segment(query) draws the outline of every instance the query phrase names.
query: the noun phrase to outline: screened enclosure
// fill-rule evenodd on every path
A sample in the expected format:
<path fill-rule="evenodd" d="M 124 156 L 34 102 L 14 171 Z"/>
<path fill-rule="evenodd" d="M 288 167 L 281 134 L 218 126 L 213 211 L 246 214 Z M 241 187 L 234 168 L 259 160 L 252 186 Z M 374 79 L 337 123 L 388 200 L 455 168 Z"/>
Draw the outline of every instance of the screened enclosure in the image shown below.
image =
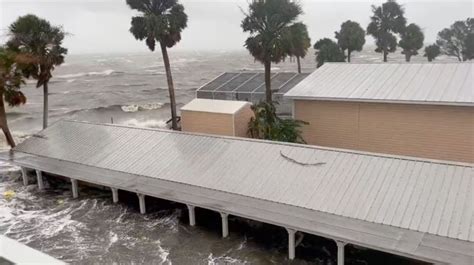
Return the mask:
<path fill-rule="evenodd" d="M 197 98 L 246 101 L 256 103 L 265 99 L 265 90 L 264 73 L 260 72 L 246 72 L 236 73 L 226 72 L 214 79 L 197 90 Z M 291 114 L 291 104 L 289 100 L 284 100 L 283 95 L 309 75 L 309 73 L 302 73 L 302 74 L 286 72 L 279 73 L 273 73 L 271 79 L 271 84 L 273 92 L 273 99 L 279 103 L 277 107 L 279 114 Z"/>

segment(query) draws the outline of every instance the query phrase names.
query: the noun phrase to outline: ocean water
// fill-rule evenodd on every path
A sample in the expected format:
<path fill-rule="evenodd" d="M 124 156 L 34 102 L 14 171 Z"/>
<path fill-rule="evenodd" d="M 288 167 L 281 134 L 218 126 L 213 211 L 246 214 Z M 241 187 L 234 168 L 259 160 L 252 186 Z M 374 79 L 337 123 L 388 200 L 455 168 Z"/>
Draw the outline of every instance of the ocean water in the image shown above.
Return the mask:
<path fill-rule="evenodd" d="M 281 228 L 258 224 L 237 218 L 230 219 L 231 236 L 227 239 L 220 239 L 220 217 L 215 213 L 203 211 L 197 213 L 198 226 L 194 228 L 187 226 L 187 210 L 181 205 L 159 200 L 147 201 L 149 214 L 141 216 L 137 210 L 137 199 L 134 194 L 120 193 L 121 199 L 126 198 L 127 203 L 112 204 L 109 190 L 89 188 L 81 190 L 80 199 L 71 199 L 69 185 L 56 180 L 47 191 L 39 192 L 33 184 L 24 188 L 18 180 L 19 174 L 17 167 L 0 162 L 0 233 L 73 264 L 287 264 L 286 251 L 286 232 Z M 66 63 L 54 71 L 50 86 L 50 123 L 63 119 L 70 119 L 97 122 L 108 122 L 145 127 L 163 127 L 170 116 L 165 72 L 159 52 L 136 54 L 96 54 L 67 56 Z M 195 97 L 195 90 L 221 73 L 227 71 L 264 70 L 262 66 L 245 52 L 171 52 L 170 56 L 176 89 L 178 108 Z M 8 109 L 8 122 L 17 141 L 21 141 L 42 128 L 42 89 L 35 87 L 34 81 L 29 81 L 23 90 L 27 98 L 27 105 Z M 298 248 L 297 255 L 298 259 L 290 264 L 334 264 L 335 244 L 324 239 L 307 236 Z M 367 250 L 351 247 L 348 253 L 351 264 L 378 264 L 377 255 Z M 380 62 L 381 55 L 369 50 L 354 54 L 353 62 Z M 290 60 L 273 66 L 273 71 L 296 71 L 296 63 Z M 310 54 L 303 62 L 303 72 L 315 71 L 314 55 Z M 413 264 L 403 259 L 393 258 L 387 264 Z M 402 54 L 391 55 L 391 61 L 404 61 Z M 413 61 L 426 61 L 424 57 L 414 57 Z M 7 148 L 1 135 L 2 149 Z M 441 57 L 441 61 L 453 60 Z"/>
<path fill-rule="evenodd" d="M 97 122 L 111 122 L 135 126 L 156 127 L 163 127 L 170 117 L 168 105 L 168 95 L 165 72 L 160 53 L 149 53 L 132 54 L 106 54 L 68 55 L 65 63 L 54 71 L 50 86 L 50 124 L 60 119 L 70 119 Z M 225 71 L 246 71 L 263 70 L 263 66 L 252 58 L 245 50 L 237 52 L 174 52 L 171 48 L 170 55 L 178 108 L 195 97 L 195 90 Z M 27 98 L 27 105 L 7 109 L 8 121 L 14 136 L 20 140 L 41 129 L 42 119 L 42 88 L 35 88 L 35 80 L 28 80 L 26 85 L 22 90 Z M 353 54 L 352 62 L 381 62 L 382 56 L 369 48 L 362 52 Z M 313 72 L 316 68 L 314 52 L 310 51 L 307 57 L 302 60 L 303 72 Z M 272 66 L 272 71 L 296 71 L 296 62 L 288 59 L 283 62 Z M 393 62 L 404 62 L 404 57 L 401 53 L 390 54 L 389 60 Z M 414 56 L 412 62 L 426 62 L 426 58 L 419 56 Z M 5 147 L 4 135 L 0 135 L 0 146 Z M 453 58 L 442 57 L 437 61 L 453 61 Z"/>

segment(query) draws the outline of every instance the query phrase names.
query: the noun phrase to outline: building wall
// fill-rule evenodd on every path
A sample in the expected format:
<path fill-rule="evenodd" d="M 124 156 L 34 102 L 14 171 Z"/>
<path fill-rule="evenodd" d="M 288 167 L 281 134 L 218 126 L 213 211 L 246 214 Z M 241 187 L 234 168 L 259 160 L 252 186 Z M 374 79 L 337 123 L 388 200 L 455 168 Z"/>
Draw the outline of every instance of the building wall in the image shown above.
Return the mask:
<path fill-rule="evenodd" d="M 234 136 L 233 115 L 229 114 L 213 113 L 207 112 L 185 111 L 181 110 L 181 123 L 183 131 L 201 133 L 220 135 L 229 136 Z"/>
<path fill-rule="evenodd" d="M 309 144 L 384 153 L 474 163 L 474 107 L 441 106 L 427 105 L 366 103 L 294 100 L 294 118 L 310 122 L 303 130 L 303 137 Z"/>
<path fill-rule="evenodd" d="M 253 111 L 251 109 L 250 104 L 249 104 L 244 107 L 237 113 L 236 113 L 234 122 L 235 126 L 235 136 L 240 137 L 247 137 L 248 125 L 248 124 L 250 120 L 254 115 Z"/>

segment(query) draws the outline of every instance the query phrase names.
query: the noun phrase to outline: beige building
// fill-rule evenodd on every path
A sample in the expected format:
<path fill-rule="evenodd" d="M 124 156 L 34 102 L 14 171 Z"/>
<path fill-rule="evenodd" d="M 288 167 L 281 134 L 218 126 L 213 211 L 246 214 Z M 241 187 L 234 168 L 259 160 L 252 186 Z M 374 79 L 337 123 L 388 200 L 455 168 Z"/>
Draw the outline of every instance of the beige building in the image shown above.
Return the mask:
<path fill-rule="evenodd" d="M 295 118 L 309 122 L 303 130 L 303 137 L 309 144 L 401 155 L 474 163 L 474 112 L 473 63 L 416 64 L 360 64 L 328 63 L 319 69 L 284 95 L 293 101 L 293 114 Z"/>
<path fill-rule="evenodd" d="M 246 137 L 247 133 L 248 123 L 253 116 L 253 112 L 251 109 L 251 103 L 244 101 L 210 100 L 212 99 L 195 99 L 181 108 L 181 122 L 183 131 L 210 134 L 241 137 Z"/>

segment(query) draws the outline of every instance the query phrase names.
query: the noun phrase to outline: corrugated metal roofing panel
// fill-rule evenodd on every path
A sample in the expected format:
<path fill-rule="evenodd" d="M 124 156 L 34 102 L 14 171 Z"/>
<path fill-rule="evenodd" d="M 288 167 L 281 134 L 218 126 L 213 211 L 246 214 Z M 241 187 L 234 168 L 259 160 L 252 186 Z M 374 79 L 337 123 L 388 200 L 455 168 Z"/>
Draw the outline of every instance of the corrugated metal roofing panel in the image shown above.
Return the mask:
<path fill-rule="evenodd" d="M 411 179 L 416 179 L 416 177 L 412 177 L 412 173 L 417 165 L 418 164 L 412 161 L 408 161 L 408 163 L 403 172 L 400 172 L 400 175 L 396 179 L 396 188 L 391 189 L 391 193 L 386 195 L 387 201 L 384 205 L 386 211 L 383 216 L 385 217 L 380 221 L 385 224 L 389 224 L 393 222 L 393 218 L 394 218 L 397 207 L 402 199 L 403 192 L 407 189 Z"/>
<path fill-rule="evenodd" d="M 372 223 L 381 224 L 473 242 L 473 209 L 472 205 L 473 183 L 473 165 L 375 154 L 308 146 L 214 136 L 208 136 L 159 130 L 133 128 L 121 126 L 62 121 L 53 125 L 41 133 L 42 137 L 32 137 L 16 147 L 14 151 L 71 162 L 78 165 L 104 169 L 162 180 L 288 205 L 360 220 Z"/>
<path fill-rule="evenodd" d="M 474 88 L 473 90 L 474 84 L 474 80 L 473 75 L 474 77 L 474 70 L 472 66 L 470 69 L 470 75 L 466 75 L 466 77 L 464 83 L 461 88 L 460 92 L 457 95 L 456 102 L 461 102 L 465 100 L 465 99 L 469 100 L 470 98 L 470 102 L 474 102 Z"/>
<path fill-rule="evenodd" d="M 382 64 L 326 63 L 285 94 L 285 97 L 295 99 L 322 100 L 351 101 L 388 102 L 452 105 L 461 105 L 474 106 L 474 99 L 473 84 L 474 74 L 473 63 L 416 63 Z"/>

